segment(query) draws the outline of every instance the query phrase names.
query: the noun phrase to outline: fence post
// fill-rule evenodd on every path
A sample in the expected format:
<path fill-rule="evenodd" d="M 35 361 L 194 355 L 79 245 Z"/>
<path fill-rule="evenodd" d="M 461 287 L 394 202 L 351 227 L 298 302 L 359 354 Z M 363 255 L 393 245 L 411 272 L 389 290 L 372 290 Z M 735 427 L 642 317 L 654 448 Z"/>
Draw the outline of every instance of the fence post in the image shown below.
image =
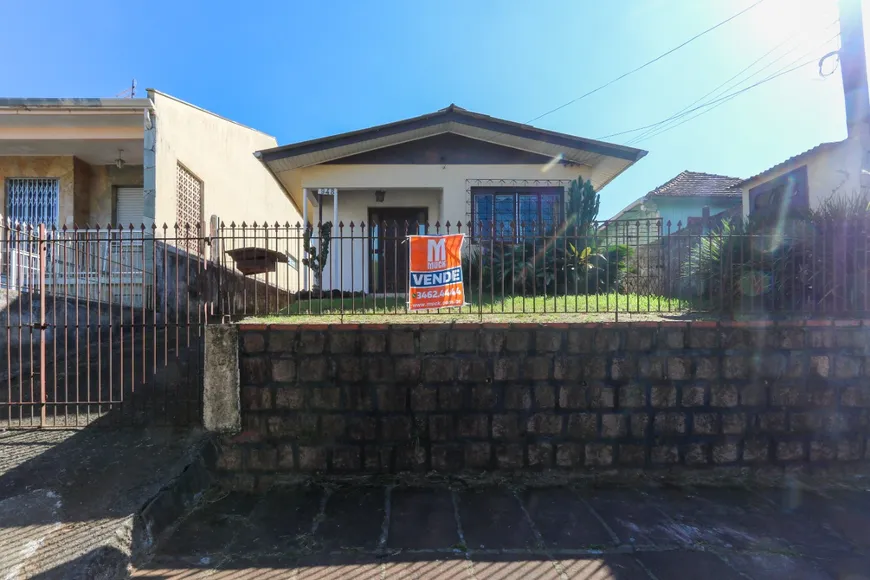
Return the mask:
<path fill-rule="evenodd" d="M 40 352 L 39 356 L 40 364 L 39 370 L 40 382 L 40 411 L 41 421 L 40 425 L 42 428 L 46 427 L 46 315 L 45 311 L 46 307 L 46 288 L 47 250 L 46 229 L 45 224 L 40 222 L 38 232 L 39 264 L 39 291 L 40 295 L 39 316 L 40 342 Z"/>

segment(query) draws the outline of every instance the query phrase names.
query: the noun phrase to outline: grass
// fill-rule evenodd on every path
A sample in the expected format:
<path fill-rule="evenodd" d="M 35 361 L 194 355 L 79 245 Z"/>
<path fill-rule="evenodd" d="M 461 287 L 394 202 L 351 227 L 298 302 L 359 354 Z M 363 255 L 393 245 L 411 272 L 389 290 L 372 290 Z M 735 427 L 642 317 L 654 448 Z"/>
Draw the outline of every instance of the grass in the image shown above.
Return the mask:
<path fill-rule="evenodd" d="M 599 295 L 576 295 L 553 297 L 485 297 L 481 302 L 460 308 L 412 312 L 407 311 L 404 296 L 389 296 L 300 300 L 277 315 L 255 317 L 248 320 L 261 322 L 326 323 L 439 323 L 484 321 L 497 322 L 582 322 L 622 320 L 658 320 L 688 311 L 688 303 L 677 299 L 644 295 L 611 293 Z"/>

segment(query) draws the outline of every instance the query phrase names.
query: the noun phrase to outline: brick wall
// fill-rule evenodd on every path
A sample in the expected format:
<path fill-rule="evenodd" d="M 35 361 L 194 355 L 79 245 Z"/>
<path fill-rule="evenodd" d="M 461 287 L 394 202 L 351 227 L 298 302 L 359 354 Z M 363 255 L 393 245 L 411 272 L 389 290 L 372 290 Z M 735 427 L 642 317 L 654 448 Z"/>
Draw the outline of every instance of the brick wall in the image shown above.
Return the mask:
<path fill-rule="evenodd" d="M 572 472 L 728 468 L 737 473 L 761 470 L 772 474 L 818 468 L 849 470 L 869 459 L 870 391 L 870 325 L 764 325 L 697 323 L 514 325 L 354 325 L 332 326 L 241 325 L 240 380 L 243 433 L 225 441 L 219 469 L 249 475 L 282 472 L 365 472 L 558 469 Z"/>

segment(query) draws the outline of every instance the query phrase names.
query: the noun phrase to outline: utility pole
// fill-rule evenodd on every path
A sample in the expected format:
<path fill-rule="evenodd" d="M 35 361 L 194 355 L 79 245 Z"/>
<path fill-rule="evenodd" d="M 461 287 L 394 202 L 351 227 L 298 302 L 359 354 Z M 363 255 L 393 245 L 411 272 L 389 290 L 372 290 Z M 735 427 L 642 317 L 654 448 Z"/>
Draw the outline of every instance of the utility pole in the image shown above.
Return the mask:
<path fill-rule="evenodd" d="M 862 153 L 859 171 L 862 193 L 870 191 L 870 90 L 868 90 L 867 65 L 865 53 L 861 0 L 839 0 L 841 48 L 839 52 L 839 61 L 843 84 L 846 119 L 848 138 L 859 140 Z"/>

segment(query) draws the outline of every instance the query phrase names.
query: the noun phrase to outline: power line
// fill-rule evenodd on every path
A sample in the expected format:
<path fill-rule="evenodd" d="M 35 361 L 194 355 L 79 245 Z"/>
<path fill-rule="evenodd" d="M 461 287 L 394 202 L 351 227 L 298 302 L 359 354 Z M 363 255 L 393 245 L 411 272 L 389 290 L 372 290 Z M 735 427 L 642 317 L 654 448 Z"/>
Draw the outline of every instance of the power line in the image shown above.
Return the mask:
<path fill-rule="evenodd" d="M 720 27 L 750 10 L 766 0 L 757 0 L 755 3 L 713 26 L 695 35 L 679 45 L 635 68 L 588 92 L 572 100 L 526 122 L 526 124 L 531 123 L 571 105 L 607 87 L 632 74 L 641 70 L 680 49 L 710 32 Z"/>
<path fill-rule="evenodd" d="M 731 82 L 740 77 L 768 56 L 798 36 L 800 32 L 795 32 L 734 75 L 710 91 L 674 113 L 674 117 L 711 96 L 718 96 L 758 75 L 776 63 L 797 50 L 799 46 L 795 46 L 772 60 L 745 78 L 735 83 Z M 627 144 L 633 144 L 645 139 L 653 133 L 658 134 L 660 128 L 648 129 L 643 133 L 632 138 Z M 837 19 L 826 26 L 822 31 L 827 30 L 840 21 Z M 829 40 L 818 46 L 823 46 L 831 41 Z M 725 102 L 710 108 L 714 109 Z M 685 121 L 672 125 L 677 126 Z"/>
<path fill-rule="evenodd" d="M 678 114 L 672 115 L 658 122 L 632 129 L 618 132 L 597 138 L 600 139 L 607 139 L 612 137 L 635 132 L 659 126 L 715 104 L 727 100 L 772 80 L 817 61 L 815 58 L 787 70 L 780 69 L 775 73 L 757 82 L 738 90 L 707 102 Z M 811 50 L 785 66 L 787 67 L 808 54 Z M 823 46 L 838 37 L 839 33 L 821 45 L 819 46 Z"/>

